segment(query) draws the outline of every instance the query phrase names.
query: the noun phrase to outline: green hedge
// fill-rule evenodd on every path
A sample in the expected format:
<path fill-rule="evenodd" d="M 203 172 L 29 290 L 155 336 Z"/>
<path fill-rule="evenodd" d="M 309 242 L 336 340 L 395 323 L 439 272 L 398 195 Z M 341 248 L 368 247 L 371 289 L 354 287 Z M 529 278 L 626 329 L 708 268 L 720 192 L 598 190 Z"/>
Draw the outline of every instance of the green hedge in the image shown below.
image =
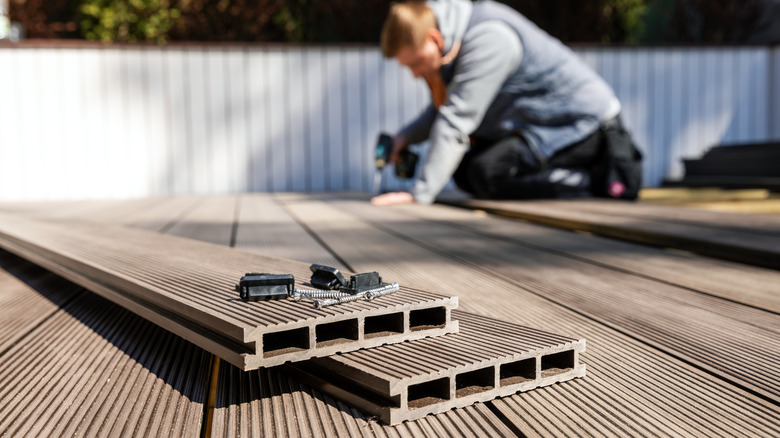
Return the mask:
<path fill-rule="evenodd" d="M 10 0 L 11 20 L 23 22 L 29 38 L 77 38 L 110 42 L 225 41 L 350 42 L 377 42 L 390 0 Z M 749 41 L 771 0 L 501 0 L 523 13 L 541 27 L 565 42 L 596 42 L 619 43 L 650 42 L 740 42 Z"/>

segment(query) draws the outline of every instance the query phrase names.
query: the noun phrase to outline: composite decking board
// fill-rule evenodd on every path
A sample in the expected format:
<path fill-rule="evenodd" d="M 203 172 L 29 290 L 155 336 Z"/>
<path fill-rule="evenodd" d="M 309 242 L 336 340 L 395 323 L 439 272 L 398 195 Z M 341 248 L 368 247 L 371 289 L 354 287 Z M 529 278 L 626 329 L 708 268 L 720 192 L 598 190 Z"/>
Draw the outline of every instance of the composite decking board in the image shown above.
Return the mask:
<path fill-rule="evenodd" d="M 780 296 L 777 292 L 780 281 L 780 273 L 774 270 L 700 256 L 684 252 L 672 251 L 593 235 L 571 232 L 501 217 L 440 205 L 433 205 L 425 208 L 398 206 L 394 208 L 404 211 L 414 218 L 469 231 L 491 238 L 516 242 L 521 245 L 580 259 L 644 276 L 776 313 L 780 313 Z M 344 195 L 321 196 L 316 197 L 336 201 L 345 199 Z M 350 195 L 352 199 L 367 200 L 365 196 Z M 727 306 L 728 311 L 733 312 L 733 306 Z"/>
<path fill-rule="evenodd" d="M 327 397 L 289 380 L 283 372 L 263 369 L 247 373 L 241 372 L 232 366 L 226 364 L 220 367 L 217 405 L 212 430 L 213 436 L 289 436 L 323 433 L 334 435 L 395 436 L 507 436 L 514 435 L 497 417 L 484 406 L 479 405 L 456 410 L 434 417 L 430 417 L 396 426 L 388 426 L 366 418 L 353 408 L 333 400 L 326 402 L 330 406 L 324 408 L 321 401 Z M 287 255 L 301 260 L 341 267 L 339 262 L 313 238 L 269 196 L 264 194 L 254 194 L 241 197 L 235 246 L 242 249 L 273 255 Z M 273 389 L 290 384 L 297 388 L 295 401 L 289 402 L 295 411 L 306 415 L 306 421 L 302 423 L 299 415 L 292 419 L 288 409 L 279 406 L 280 395 L 272 393 Z M 199 238 L 194 234 L 186 237 Z"/>
<path fill-rule="evenodd" d="M 239 216 L 237 225 L 235 247 L 243 250 L 250 251 L 272 256 L 335 267 L 342 271 L 347 269 L 328 250 L 324 248 L 297 223 L 284 209 L 280 204 L 267 194 L 248 194 L 241 196 Z"/>
<path fill-rule="evenodd" d="M 400 208 L 417 218 L 456 228 L 473 231 L 489 238 L 509 240 L 536 248 L 630 272 L 773 312 L 780 313 L 780 296 L 777 292 L 777 286 L 780 282 L 780 273 L 774 270 L 698 256 L 691 254 L 666 250 L 590 235 L 585 235 L 498 217 L 475 214 L 470 211 L 441 206 L 433 206 L 425 209 Z"/>
<path fill-rule="evenodd" d="M 166 230 L 176 224 L 201 202 L 202 198 L 193 196 L 182 196 L 178 197 L 158 198 L 154 204 L 130 214 L 118 221 L 114 222 L 106 222 L 150 231 L 161 232 Z"/>
<path fill-rule="evenodd" d="M 357 409 L 299 383 L 279 367 L 261 369 L 249 372 L 244 372 L 224 362 L 220 368 L 211 433 L 213 437 L 255 436 L 260 437 L 333 436 L 394 437 L 472 437 L 515 436 L 486 406 L 479 404 L 393 426 L 384 425 L 365 415 Z"/>
<path fill-rule="evenodd" d="M 512 283 L 467 265 L 453 266 L 451 258 L 422 248 L 399 234 L 389 234 L 344 212 L 343 208 L 295 196 L 289 199 L 285 196 L 284 201 L 297 217 L 301 218 L 336 252 L 358 270 L 371 266 L 404 284 L 414 284 L 418 287 L 453 291 L 461 296 L 460 309 L 495 317 L 554 332 L 576 333 L 588 340 L 588 377 L 491 402 L 506 415 L 513 413 L 501 405 L 510 401 L 535 413 L 536 417 L 510 416 L 520 430 L 529 430 L 541 422 L 545 426 L 532 435 L 562 436 L 573 422 L 591 435 L 619 436 L 634 435 L 659 435 L 686 436 L 708 434 L 715 436 L 744 435 L 747 430 L 761 436 L 777 435 L 780 426 L 776 405 L 635 339 L 579 313 L 555 304 Z M 371 249 L 382 242 L 382 257 L 374 257 Z M 553 394 L 560 402 L 550 403 L 539 394 Z M 409 217 L 404 225 L 410 227 L 420 220 Z M 379 210 L 384 217 L 392 211 Z M 429 238 L 440 234 L 429 232 Z"/>
<path fill-rule="evenodd" d="M 774 400 L 780 403 L 780 315 L 750 308 L 682 288 L 539 250 L 517 245 L 508 238 L 487 240 L 483 236 L 431 222 L 409 223 L 409 216 L 394 210 L 379 211 L 361 202 L 330 203 L 335 207 L 380 223 L 387 228 L 435 248 L 458 261 L 501 276 L 507 280 L 627 333 Z"/>
<path fill-rule="evenodd" d="M 493 359 L 511 357 L 530 351 L 543 350 L 543 354 L 548 354 L 553 351 L 574 351 L 575 345 L 584 348 L 583 340 L 535 329 L 496 319 L 456 310 L 453 314 L 460 322 L 459 333 L 407 343 L 403 343 L 326 357 L 313 359 L 309 362 L 324 366 L 336 366 L 340 365 L 357 368 L 373 378 L 382 379 L 381 390 L 394 392 L 383 395 L 390 396 L 397 394 L 395 387 L 401 381 L 415 380 L 441 374 L 444 369 L 460 368 L 489 361 Z M 372 386 L 371 380 L 360 380 L 360 376 L 348 377 L 366 386 Z"/>
<path fill-rule="evenodd" d="M 28 218 L 5 215 L 0 220 L 0 243 L 8 249 L 118 303 L 233 363 L 248 369 L 388 343 L 439 335 L 457 330 L 457 322 L 450 319 L 450 311 L 457 306 L 457 297 L 405 288 L 398 293 L 372 301 L 363 300 L 323 309 L 314 309 L 310 303 L 295 303 L 287 300 L 253 303 L 240 300 L 233 288 L 238 278 L 248 272 L 292 273 L 300 279 L 310 277 L 309 264 L 264 256 L 197 241 L 120 227 L 100 226 L 93 223 L 36 221 Z M 401 315 L 406 323 L 400 331 L 383 333 L 374 337 L 364 337 L 362 330 L 364 317 L 389 314 Z M 358 338 L 329 343 L 317 343 L 315 328 L 337 321 L 351 321 L 356 327 Z M 409 324 L 409 313 L 423 309 L 441 309 L 445 321 L 428 324 Z M 270 333 L 290 345 L 271 346 L 264 351 L 263 340 Z"/>
<path fill-rule="evenodd" d="M 639 202 L 629 203 L 597 199 L 569 201 L 548 201 L 544 203 L 557 208 L 590 212 L 656 221 L 660 223 L 670 223 L 722 230 L 728 232 L 746 233 L 748 235 L 771 236 L 780 237 L 780 215 L 752 214 L 748 215 L 726 212 L 712 212 L 684 206 L 672 206 L 656 205 Z"/>
<path fill-rule="evenodd" d="M 569 327 L 567 331 L 581 333 L 589 339 L 588 359 L 589 378 L 491 402 L 505 414 L 515 411 L 503 406 L 510 401 L 535 415 L 515 418 L 516 424 L 524 432 L 529 425 L 543 424 L 537 434 L 559 436 L 573 427 L 593 434 L 626 436 L 629 430 L 634 435 L 691 435 L 705 432 L 713 436 L 757 435 L 777 435 L 776 406 L 758 400 L 733 387 L 670 358 L 647 347 L 579 316 L 552 306 L 534 296 L 523 296 L 522 301 L 501 289 L 512 290 L 512 286 L 498 282 L 484 285 L 481 289 L 465 294 L 463 306 L 482 313 L 523 320 L 524 324 L 561 332 L 560 327 Z M 450 270 L 445 277 L 434 270 L 421 274 L 418 283 L 444 281 L 456 271 Z M 478 301 L 484 291 L 489 291 L 499 302 Z M 641 382 L 658 381 L 660 385 L 637 388 Z M 246 425 L 257 419 L 243 414 L 240 418 Z M 362 259 L 347 259 L 360 270 Z M 631 356 L 624 353 L 633 349 L 638 354 Z M 383 265 L 393 262 L 391 253 Z M 396 278 L 404 278 L 404 270 Z M 374 262 L 372 269 L 379 269 Z M 683 390 L 686 386 L 695 390 Z M 664 369 L 653 369 L 654 365 Z"/>
<path fill-rule="evenodd" d="M 38 325 L 55 313 L 64 304 L 81 294 L 84 290 L 72 284 L 54 287 L 50 287 L 52 274 L 6 251 L 0 250 L 0 353 L 4 352 Z"/>
<path fill-rule="evenodd" d="M 678 188 L 644 188 L 640 190 L 638 202 L 644 204 L 652 205 L 657 203 L 662 205 L 666 203 L 682 203 L 715 202 L 726 202 L 743 201 L 764 200 L 770 197 L 770 191 L 762 189 L 726 190 L 714 188 L 704 189 Z"/>
<path fill-rule="evenodd" d="M 567 208 L 565 204 L 546 202 L 522 202 L 469 200 L 452 202 L 452 204 L 522 219 L 550 226 L 590 232 L 599 235 L 657 246 L 682 249 L 727 260 L 780 270 L 780 236 L 773 234 L 762 235 L 742 230 L 724 230 L 671 222 L 663 222 L 635 217 L 629 217 Z M 627 209 L 633 205 L 623 204 Z M 704 212 L 723 214 L 723 212 Z"/>
<path fill-rule="evenodd" d="M 0 357 L 3 365 L 0 369 L 0 436 L 197 436 L 202 429 L 203 409 L 210 354 L 170 333 L 95 295 L 85 291 L 39 325 Z M 73 288 L 71 284 L 56 276 L 41 277 L 41 288 Z"/>
<path fill-rule="evenodd" d="M 99 223 L 122 223 L 140 212 L 145 211 L 157 205 L 162 201 L 158 198 L 137 198 L 123 201 L 106 201 L 102 207 L 98 205 L 93 209 L 66 216 L 61 216 L 61 218 L 76 220 L 82 220 Z"/>
<path fill-rule="evenodd" d="M 478 315 L 455 311 L 460 324 L 459 333 L 433 338 L 313 359 L 307 362 L 289 365 L 304 382 L 347 402 L 352 402 L 389 424 L 421 418 L 428 414 L 445 412 L 455 407 L 461 407 L 585 376 L 585 365 L 580 362 L 579 355 L 585 351 L 585 340 L 571 338 Z"/>
<path fill-rule="evenodd" d="M 72 201 L 41 201 L 10 203 L 0 203 L 0 211 L 12 213 L 23 214 L 33 217 L 54 218 L 83 217 L 87 217 L 96 212 L 105 211 L 118 206 L 126 206 L 132 200 L 80 200 Z"/>
<path fill-rule="evenodd" d="M 772 177 L 740 177 L 718 176 L 690 176 L 680 180 L 667 180 L 663 181 L 663 185 L 673 187 L 683 186 L 684 187 L 702 187 L 741 188 L 765 188 L 774 191 L 780 191 L 780 178 Z"/>
<path fill-rule="evenodd" d="M 237 204 L 239 197 L 234 195 L 219 196 L 209 197 L 208 202 L 200 202 L 185 214 L 180 221 L 167 230 L 165 234 L 183 237 L 198 236 L 198 240 L 225 246 L 231 246 L 233 224 L 235 220 Z"/>
<path fill-rule="evenodd" d="M 758 213 L 765 214 L 780 214 L 780 197 L 776 197 L 771 199 L 750 201 L 728 202 L 706 202 L 690 204 L 691 207 L 704 210 L 754 214 Z"/>
<path fill-rule="evenodd" d="M 780 273 L 774 270 L 755 267 L 682 253 L 668 251 L 600 237 L 563 231 L 498 217 L 474 214 L 468 211 L 439 206 L 432 206 L 425 209 L 397 208 L 418 219 L 433 222 L 437 228 L 446 227 L 474 233 L 487 239 L 517 243 L 521 246 L 595 264 L 603 267 L 635 274 L 728 300 L 780 314 L 780 297 L 777 293 L 777 286 L 780 282 Z M 741 320 L 766 328 L 778 330 L 780 322 L 776 316 L 733 304 L 727 301 L 687 294 L 680 295 L 675 291 L 665 298 L 674 301 L 681 300 L 685 303 L 692 303 L 729 317 L 742 316 Z M 660 291 L 670 290 L 663 287 Z"/>

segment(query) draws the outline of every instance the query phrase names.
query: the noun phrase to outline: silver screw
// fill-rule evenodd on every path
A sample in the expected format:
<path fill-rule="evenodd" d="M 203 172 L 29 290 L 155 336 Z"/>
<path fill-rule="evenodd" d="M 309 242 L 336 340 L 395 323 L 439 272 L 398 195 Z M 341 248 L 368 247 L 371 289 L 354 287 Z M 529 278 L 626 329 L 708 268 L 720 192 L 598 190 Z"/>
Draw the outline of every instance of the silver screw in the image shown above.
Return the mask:
<path fill-rule="evenodd" d="M 343 297 L 338 297 L 333 299 L 321 300 L 316 300 L 314 306 L 314 307 L 318 309 L 334 305 L 355 301 L 362 298 L 368 300 L 372 299 L 379 296 L 389 294 L 397 291 L 399 287 L 397 282 L 392 284 L 383 286 Z"/>
<path fill-rule="evenodd" d="M 350 296 L 350 294 L 343 292 L 334 291 L 316 290 L 298 289 L 294 289 L 294 293 L 289 297 L 295 301 L 299 301 L 304 298 L 315 299 L 333 299 L 337 298 Z"/>
<path fill-rule="evenodd" d="M 396 282 L 373 290 L 367 291 L 365 299 L 372 300 L 378 297 L 390 294 L 399 291 L 399 284 Z"/>
<path fill-rule="evenodd" d="M 318 309 L 338 304 L 355 301 L 364 297 L 367 291 L 351 295 L 349 295 L 332 299 L 322 300 L 315 300 L 314 307 Z"/>

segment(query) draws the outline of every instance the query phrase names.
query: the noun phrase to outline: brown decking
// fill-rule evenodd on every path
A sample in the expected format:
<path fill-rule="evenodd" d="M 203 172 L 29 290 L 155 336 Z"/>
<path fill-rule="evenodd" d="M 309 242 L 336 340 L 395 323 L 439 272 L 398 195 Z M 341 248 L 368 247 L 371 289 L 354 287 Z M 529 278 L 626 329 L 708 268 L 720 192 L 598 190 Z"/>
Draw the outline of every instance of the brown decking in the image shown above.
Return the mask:
<path fill-rule="evenodd" d="M 44 267 L 113 301 L 246 370 L 314 357 L 448 333 L 457 331 L 457 322 L 450 320 L 451 310 L 458 306 L 456 297 L 405 288 L 395 294 L 372 301 L 363 300 L 323 309 L 314 309 L 309 303 L 280 300 L 257 303 L 240 301 L 233 286 L 245 272 L 293 273 L 302 284 L 310 275 L 308 264 L 232 250 L 226 247 L 121 227 L 75 222 L 51 222 L 10 216 L 0 216 L 0 246 Z M 400 317 L 402 324 L 397 330 L 367 333 L 365 320 L 378 316 Z M 191 232 L 203 236 L 218 236 L 210 230 L 220 225 L 199 221 Z M 323 339 L 319 334 L 335 326 L 348 328 L 349 335 Z M 427 311 L 435 312 L 435 316 L 416 320 L 413 315 L 428 315 Z M 215 202 L 218 212 L 223 205 Z M 188 228 L 185 222 L 177 228 Z"/>
<path fill-rule="evenodd" d="M 582 356 L 588 367 L 588 377 L 389 427 L 379 424 L 352 408 L 297 383 L 279 368 L 245 373 L 223 363 L 219 375 L 212 422 L 214 436 L 245 436 L 250 430 L 261 436 L 336 435 L 487 436 L 520 432 L 529 436 L 776 436 L 780 431 L 777 394 L 778 326 L 777 285 L 780 272 L 551 229 L 440 206 L 375 209 L 360 199 L 326 197 L 247 195 L 220 204 L 209 220 L 221 224 L 208 230 L 217 236 L 187 236 L 225 241 L 275 255 L 283 241 L 295 242 L 284 256 L 304 260 L 310 254 L 327 253 L 353 271 L 376 270 L 404 286 L 459 295 L 462 309 L 548 331 L 587 338 L 588 352 Z M 83 204 L 70 215 L 63 204 L 56 211 L 60 217 L 118 223 L 167 230 L 185 227 L 189 216 L 214 198 L 189 199 L 192 204 L 175 200 L 136 201 L 129 209 L 114 201 L 101 210 L 97 204 Z M 32 406 L 47 403 L 41 394 L 25 399 Z M 250 213 L 261 217 L 252 221 L 253 231 L 241 226 Z M 262 216 L 266 206 L 275 206 L 273 216 Z M 164 383 L 172 382 L 171 374 L 159 374 Z M 103 403 L 115 403 L 111 397 L 99 396 Z M 274 232 L 263 236 L 263 223 Z"/>
<path fill-rule="evenodd" d="M 4 436 L 197 436 L 201 431 L 210 355 L 192 344 L 87 291 L 50 274 L 42 273 L 41 269 L 0 249 L 0 263 L 6 271 L 29 284 L 3 284 L 3 294 L 15 289 L 28 297 L 29 303 L 48 299 L 52 305 L 63 303 L 54 313 L 40 305 L 13 309 L 4 306 L 1 310 L 3 322 L 14 321 L 13 345 L 2 350 L 0 373 L 0 433 Z M 38 316 L 42 321 L 22 320 L 14 315 Z"/>
<path fill-rule="evenodd" d="M 647 205 L 599 200 L 569 201 L 499 201 L 470 200 L 450 202 L 451 204 L 543 224 L 656 246 L 680 249 L 727 260 L 780 270 L 780 216 L 723 212 L 710 212 L 690 208 Z"/>
<path fill-rule="evenodd" d="M 397 424 L 403 421 L 421 418 L 428 414 L 445 412 L 455 407 L 461 407 L 585 376 L 585 365 L 578 359 L 585 350 L 585 339 L 578 340 L 483 316 L 455 311 L 454 316 L 460 323 L 459 333 L 320 358 L 288 366 L 294 375 L 314 387 L 361 408 L 389 424 Z"/>

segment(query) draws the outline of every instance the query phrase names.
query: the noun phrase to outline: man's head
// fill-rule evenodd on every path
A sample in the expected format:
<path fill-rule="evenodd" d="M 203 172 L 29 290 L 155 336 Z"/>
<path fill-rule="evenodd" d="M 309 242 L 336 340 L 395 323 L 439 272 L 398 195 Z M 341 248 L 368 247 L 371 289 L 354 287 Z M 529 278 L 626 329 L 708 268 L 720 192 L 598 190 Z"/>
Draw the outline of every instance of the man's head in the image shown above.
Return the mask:
<path fill-rule="evenodd" d="M 381 35 L 381 46 L 384 56 L 388 58 L 396 58 L 400 64 L 409 68 L 416 77 L 423 77 L 437 71 L 442 63 L 442 51 L 444 47 L 444 39 L 437 27 L 436 19 L 432 10 L 422 1 L 409 1 L 409 2 L 393 4 L 385 21 Z"/>

